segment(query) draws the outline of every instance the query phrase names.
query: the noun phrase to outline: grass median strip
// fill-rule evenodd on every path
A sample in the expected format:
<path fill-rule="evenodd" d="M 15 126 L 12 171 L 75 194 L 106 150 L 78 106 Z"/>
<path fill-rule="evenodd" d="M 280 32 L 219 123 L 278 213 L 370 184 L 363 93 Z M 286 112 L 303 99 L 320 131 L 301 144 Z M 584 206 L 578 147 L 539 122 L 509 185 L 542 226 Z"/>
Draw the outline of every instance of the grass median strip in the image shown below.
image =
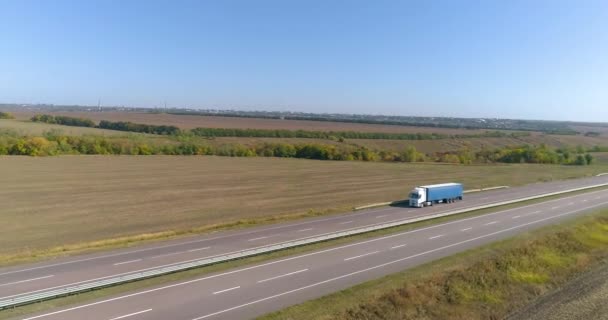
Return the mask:
<path fill-rule="evenodd" d="M 42 302 L 0 312 L 0 319 L 26 314 L 48 309 L 108 296 L 152 286 L 159 285 L 221 271 L 246 265 L 312 251 L 369 238 L 425 227 L 469 217 L 477 216 L 493 212 L 526 206 L 532 204 L 560 198 L 560 196 L 554 196 L 500 207 L 469 212 L 453 216 L 449 216 L 410 224 L 401 226 L 338 239 L 274 252 L 213 265 L 157 277 L 107 288 Z M 597 190 L 605 189 L 604 187 L 591 190 L 572 192 L 569 196 L 576 194 Z"/>
<path fill-rule="evenodd" d="M 543 294 L 557 288 L 583 272 L 599 264 L 608 262 L 608 210 L 604 209 L 594 214 L 556 225 L 546 227 L 506 240 L 498 242 L 442 259 L 405 271 L 364 283 L 342 291 L 258 318 L 258 320 L 285 320 L 289 319 L 342 320 L 365 319 L 372 320 L 421 319 L 501 319 L 533 301 Z"/>

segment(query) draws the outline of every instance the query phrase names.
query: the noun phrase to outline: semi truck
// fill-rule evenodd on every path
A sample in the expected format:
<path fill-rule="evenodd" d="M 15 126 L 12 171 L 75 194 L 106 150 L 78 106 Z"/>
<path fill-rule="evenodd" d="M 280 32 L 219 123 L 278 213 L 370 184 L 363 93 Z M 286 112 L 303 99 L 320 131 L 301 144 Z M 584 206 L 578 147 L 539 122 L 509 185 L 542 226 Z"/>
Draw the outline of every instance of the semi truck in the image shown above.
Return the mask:
<path fill-rule="evenodd" d="M 409 196 L 409 206 L 421 208 L 419 207 L 431 206 L 437 203 L 449 203 L 463 199 L 463 186 L 459 183 L 446 183 L 442 184 L 428 185 L 416 187 L 412 190 Z"/>

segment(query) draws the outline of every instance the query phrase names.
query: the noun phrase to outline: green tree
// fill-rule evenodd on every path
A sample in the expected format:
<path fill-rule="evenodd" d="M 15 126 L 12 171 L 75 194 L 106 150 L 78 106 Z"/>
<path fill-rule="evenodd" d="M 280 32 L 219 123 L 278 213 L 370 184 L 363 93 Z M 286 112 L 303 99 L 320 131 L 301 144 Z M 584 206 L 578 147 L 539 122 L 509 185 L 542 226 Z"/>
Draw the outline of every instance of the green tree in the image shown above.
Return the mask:
<path fill-rule="evenodd" d="M 0 119 L 12 119 L 16 118 L 10 113 L 6 112 L 0 112 Z"/>
<path fill-rule="evenodd" d="M 581 154 L 580 154 L 578 155 L 577 155 L 573 163 L 573 164 L 578 165 L 586 165 L 587 163 L 586 157 Z"/>

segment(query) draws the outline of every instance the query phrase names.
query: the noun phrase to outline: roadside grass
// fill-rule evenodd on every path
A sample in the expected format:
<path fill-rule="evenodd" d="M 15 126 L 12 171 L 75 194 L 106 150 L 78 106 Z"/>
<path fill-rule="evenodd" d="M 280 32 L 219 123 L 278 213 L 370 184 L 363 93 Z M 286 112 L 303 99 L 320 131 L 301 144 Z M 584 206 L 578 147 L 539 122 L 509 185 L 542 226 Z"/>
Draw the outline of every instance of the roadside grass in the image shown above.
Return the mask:
<path fill-rule="evenodd" d="M 528 165 L 467 165 L 343 162 L 272 158 L 241 158 L 194 156 L 85 156 L 31 157 L 0 157 L 0 197 L 3 203 L 0 216 L 0 265 L 78 254 L 95 250 L 132 246 L 147 241 L 168 239 L 183 236 L 346 212 L 357 206 L 403 199 L 415 185 L 454 181 L 462 182 L 467 189 L 504 185 L 516 186 L 530 183 L 590 176 L 608 171 L 606 164 L 587 166 Z"/>
<path fill-rule="evenodd" d="M 563 196 L 553 196 L 489 209 L 473 211 L 457 215 L 428 220 L 401 226 L 333 240 L 269 253 L 231 261 L 143 280 L 60 298 L 0 311 L 0 319 L 10 319 L 14 317 L 22 316 L 56 308 L 60 308 L 121 294 L 125 294 L 136 290 L 169 284 L 179 281 L 189 280 L 199 277 L 228 270 L 291 256 L 302 254 L 377 237 L 408 231 L 457 220 L 464 218 L 479 216 L 494 212 L 522 207 L 531 204 L 559 199 Z M 470 261 L 468 257 L 458 258 L 465 254 L 461 253 L 451 257 L 436 261 L 428 266 L 431 270 L 443 270 L 440 268 L 449 268 L 456 261 L 464 262 Z M 463 287 L 459 289 L 463 295 L 472 299 L 484 293 L 486 301 L 494 301 L 497 297 L 489 293 L 471 292 L 472 288 L 468 288 L 468 284 L 462 284 Z M 574 192 L 568 195 L 574 195 L 604 189 L 599 188 L 586 191 Z M 540 234 L 553 230 L 550 227 L 534 232 Z M 419 274 L 425 268 L 413 268 L 413 274 Z M 482 252 L 490 250 L 486 249 L 475 249 L 471 252 Z M 301 319 L 297 317 L 284 319 Z M 344 306 L 344 301 L 339 302 Z"/>
<path fill-rule="evenodd" d="M 501 319 L 518 309 L 525 306 L 542 295 L 561 286 L 581 273 L 608 259 L 608 209 L 593 214 L 537 230 L 506 240 L 468 251 L 420 266 L 416 268 L 375 280 L 258 318 L 262 320 L 315 319 L 321 320 L 330 319 L 346 320 L 355 319 L 382 320 L 403 319 Z"/>

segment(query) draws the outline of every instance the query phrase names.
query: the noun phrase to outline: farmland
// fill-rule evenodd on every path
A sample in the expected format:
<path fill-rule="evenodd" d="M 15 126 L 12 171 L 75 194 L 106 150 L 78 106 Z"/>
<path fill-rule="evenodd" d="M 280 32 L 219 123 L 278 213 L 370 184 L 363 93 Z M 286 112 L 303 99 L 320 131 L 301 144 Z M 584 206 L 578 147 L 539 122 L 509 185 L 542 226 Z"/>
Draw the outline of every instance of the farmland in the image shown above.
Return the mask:
<path fill-rule="evenodd" d="M 508 137 L 492 138 L 492 137 L 457 139 L 419 140 L 406 141 L 400 140 L 375 140 L 367 139 L 349 140 L 349 142 L 375 150 L 380 150 L 395 151 L 402 150 L 409 145 L 416 147 L 419 151 L 427 153 L 439 152 L 456 151 L 465 148 L 469 148 L 473 150 L 478 150 L 485 147 L 491 149 L 524 144 L 537 145 L 544 144 L 550 147 L 557 148 L 580 146 L 588 148 L 595 146 L 608 146 L 608 136 L 594 137 L 555 135 L 546 135 L 536 134 L 528 137 L 520 137 L 516 138 Z"/>
<path fill-rule="evenodd" d="M 210 116 L 186 115 L 177 115 L 161 113 L 146 113 L 113 111 L 105 112 L 91 112 L 77 111 L 71 112 L 64 111 L 49 113 L 55 115 L 88 118 L 98 122 L 102 120 L 117 121 L 125 121 L 156 125 L 172 125 L 184 129 L 190 129 L 198 127 L 217 128 L 267 129 L 277 129 L 323 131 L 346 131 L 400 133 L 431 133 L 454 134 L 469 134 L 482 133 L 486 130 L 440 128 L 371 124 L 348 123 L 340 122 L 269 119 Z M 13 113 L 17 119 L 26 120 L 41 112 L 22 111 Z"/>
<path fill-rule="evenodd" d="M 589 137 L 581 135 L 549 135 L 537 133 L 533 133 L 528 136 L 482 137 L 455 138 L 427 140 L 398 140 L 376 139 L 346 139 L 342 142 L 328 139 L 300 138 L 267 138 L 245 137 L 218 137 L 210 139 L 198 139 L 194 141 L 203 141 L 216 147 L 228 144 L 239 144 L 250 147 L 266 143 L 305 144 L 309 143 L 331 145 L 344 149 L 366 148 L 373 151 L 401 152 L 410 146 L 415 147 L 418 151 L 429 154 L 440 152 L 456 152 L 460 150 L 467 149 L 474 151 L 484 148 L 492 149 L 510 146 L 528 145 L 545 145 L 552 148 L 560 148 L 581 146 L 585 148 L 591 148 L 597 146 L 608 147 L 608 136 Z M 52 129 L 64 135 L 72 136 L 90 135 L 120 137 L 138 137 L 150 145 L 178 144 L 177 140 L 167 136 L 134 133 L 94 128 L 74 127 L 21 120 L 0 120 L 0 129 L 9 129 L 21 135 L 29 135 L 40 136 Z M 206 118 L 199 116 L 184 116 L 128 113 L 121 113 L 119 118 L 125 115 L 138 115 L 132 120 L 141 122 L 149 116 L 163 116 L 193 118 Z M 483 131 L 465 130 L 456 131 L 452 129 L 431 128 L 439 131 L 427 133 L 444 133 L 454 134 L 462 131 L 468 134 L 481 133 Z M 230 125 L 230 122 L 238 122 L 242 120 L 281 121 L 270 119 L 246 119 L 222 117 L 216 117 L 229 122 L 221 125 Z M 67 114 L 82 116 L 98 115 L 101 119 L 114 113 L 89 113 L 77 114 L 65 112 Z M 337 123 L 337 125 L 356 126 L 369 126 L 360 124 Z M 151 122 L 160 125 L 167 125 L 175 122 Z M 385 128 L 409 128 L 394 126 L 377 126 Z M 319 122 L 325 126 L 333 124 L 328 122 Z M 414 128 L 424 131 L 430 128 Z M 314 123 L 310 121 L 299 121 L 306 123 Z M 118 113 L 113 114 L 118 117 Z"/>
<path fill-rule="evenodd" d="M 266 158 L 233 158 L 202 156 L 183 157 L 165 156 L 78 156 L 34 157 L 0 156 L 0 174 L 4 182 L 0 185 L 0 196 L 3 206 L 0 222 L 2 226 L 0 256 L 9 256 L 30 250 L 36 252 L 57 246 L 173 230 L 186 230 L 205 231 L 218 226 L 232 223 L 253 224 L 269 219 L 282 219 L 348 210 L 354 206 L 369 203 L 402 199 L 413 185 L 454 180 L 463 182 L 468 188 L 498 185 L 517 185 L 535 182 L 586 176 L 608 171 L 608 166 L 604 164 L 584 166 L 532 165 L 456 165 L 319 161 L 296 159 Z"/>

